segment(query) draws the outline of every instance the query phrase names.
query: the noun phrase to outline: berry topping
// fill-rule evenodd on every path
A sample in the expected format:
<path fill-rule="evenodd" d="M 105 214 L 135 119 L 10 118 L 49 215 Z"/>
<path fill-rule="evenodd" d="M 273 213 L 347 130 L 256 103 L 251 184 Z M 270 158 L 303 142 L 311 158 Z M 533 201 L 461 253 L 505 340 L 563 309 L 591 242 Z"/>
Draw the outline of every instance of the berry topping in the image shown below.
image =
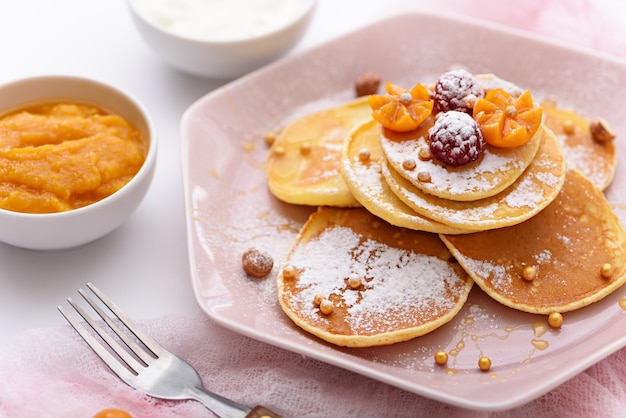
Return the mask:
<path fill-rule="evenodd" d="M 536 133 L 542 121 L 542 108 L 535 106 L 530 91 L 526 91 L 518 97 L 514 97 L 502 89 L 494 89 L 488 91 L 484 98 L 478 99 L 474 105 L 473 116 L 480 126 L 484 139 L 490 145 L 508 148 L 520 146 L 529 141 Z"/>
<path fill-rule="evenodd" d="M 483 138 L 479 127 L 475 120 L 467 113 L 456 111 L 447 111 L 449 112 L 440 113 L 434 125 L 429 131 L 430 149 L 433 156 L 442 162 L 455 167 L 459 167 L 470 163 L 476 160 L 479 156 L 482 149 Z"/>
<path fill-rule="evenodd" d="M 484 96 L 483 90 L 476 79 L 468 72 L 464 70 L 454 70 L 442 74 L 435 84 L 434 92 L 432 96 L 434 102 L 434 106 L 437 111 L 442 112 L 453 110 L 461 111 L 471 113 L 473 105 L 476 99 Z"/>
<path fill-rule="evenodd" d="M 388 81 L 385 86 L 387 92 L 383 95 L 371 95 L 368 99 L 372 112 L 372 117 L 388 129 L 399 132 L 405 132 L 417 129 L 420 125 L 432 112 L 433 103 L 426 88 L 422 85 L 418 83 L 410 90 L 402 88 Z"/>

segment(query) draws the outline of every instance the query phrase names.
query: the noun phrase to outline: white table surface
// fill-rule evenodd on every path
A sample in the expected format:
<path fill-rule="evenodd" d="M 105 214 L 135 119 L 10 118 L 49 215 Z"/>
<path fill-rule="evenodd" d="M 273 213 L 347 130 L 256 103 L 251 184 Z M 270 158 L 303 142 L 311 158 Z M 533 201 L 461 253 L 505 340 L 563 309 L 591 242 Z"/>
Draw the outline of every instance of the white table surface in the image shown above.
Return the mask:
<path fill-rule="evenodd" d="M 56 326 L 65 323 L 55 307 L 69 296 L 77 296 L 76 290 L 88 282 L 94 283 L 136 319 L 148 319 L 170 314 L 194 314 L 200 311 L 192 292 L 188 260 L 181 172 L 179 122 L 182 114 L 194 101 L 222 85 L 223 81 L 198 78 L 173 70 L 144 44 L 133 26 L 124 0 L 89 1 L 79 0 L 1 0 L 0 17 L 0 83 L 25 77 L 46 74 L 69 74 L 93 78 L 125 90 L 144 104 L 155 121 L 158 138 L 159 153 L 154 181 L 143 203 L 128 221 L 110 235 L 83 247 L 57 252 L 38 252 L 0 244 L 0 345 L 5 344 L 22 331 L 31 328 Z M 344 0 L 320 0 L 311 26 L 304 39 L 291 53 L 295 53 L 375 20 L 385 14 L 397 12 L 404 2 Z"/>

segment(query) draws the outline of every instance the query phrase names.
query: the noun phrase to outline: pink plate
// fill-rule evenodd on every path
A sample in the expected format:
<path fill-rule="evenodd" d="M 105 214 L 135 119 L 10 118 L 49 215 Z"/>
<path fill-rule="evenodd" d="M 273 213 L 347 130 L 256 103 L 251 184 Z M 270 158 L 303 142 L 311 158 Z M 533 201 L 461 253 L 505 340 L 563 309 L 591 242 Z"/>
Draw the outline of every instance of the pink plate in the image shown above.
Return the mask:
<path fill-rule="evenodd" d="M 536 98 L 553 97 L 562 106 L 572 106 L 589 117 L 601 116 L 610 121 L 621 139 L 626 133 L 623 96 L 616 91 L 626 84 L 626 64 L 605 56 L 574 49 L 506 29 L 438 15 L 415 13 L 389 18 L 246 76 L 200 99 L 187 110 L 182 119 L 182 158 L 192 283 L 199 305 L 213 320 L 241 334 L 359 373 L 421 395 L 466 408 L 492 410 L 511 408 L 529 402 L 626 345 L 626 310 L 620 307 L 626 289 L 621 289 L 594 305 L 565 315 L 565 325 L 558 331 L 547 329 L 546 317 L 521 313 L 497 304 L 475 286 L 465 307 L 453 321 L 426 336 L 390 346 L 365 349 L 336 348 L 300 330 L 282 312 L 276 299 L 275 278 L 277 266 L 269 278 L 258 280 L 247 278 L 241 269 L 241 254 L 252 245 L 268 249 L 279 265 L 312 208 L 291 206 L 275 199 L 267 190 L 263 164 L 268 151 L 263 136 L 305 113 L 353 98 L 353 81 L 364 72 L 373 72 L 406 88 L 417 82 L 431 82 L 452 65 L 463 65 L 475 73 L 494 73 L 532 91 Z M 607 195 L 623 222 L 626 217 L 626 189 L 623 162 L 626 158 L 626 147 L 622 140 L 618 145 L 622 164 Z M 447 368 L 434 365 L 433 354 L 441 348 L 453 353 Z M 481 372 L 476 364 L 481 353 L 493 359 L 490 372 Z"/>

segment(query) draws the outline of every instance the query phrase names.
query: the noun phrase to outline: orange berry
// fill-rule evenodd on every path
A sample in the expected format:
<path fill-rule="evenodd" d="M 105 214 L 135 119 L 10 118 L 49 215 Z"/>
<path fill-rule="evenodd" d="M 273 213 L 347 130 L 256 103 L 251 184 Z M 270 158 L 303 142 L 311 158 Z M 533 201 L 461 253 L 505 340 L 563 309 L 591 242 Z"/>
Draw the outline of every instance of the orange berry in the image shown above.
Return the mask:
<path fill-rule="evenodd" d="M 95 414 L 93 418 L 132 418 L 132 416 L 127 412 L 123 410 L 114 408 L 109 408 L 101 411 L 96 414 Z"/>
<path fill-rule="evenodd" d="M 433 107 L 433 103 L 426 88 L 418 82 L 411 90 L 404 89 L 390 82 L 386 82 L 386 93 L 383 95 L 372 95 L 368 97 L 368 100 L 373 112 L 372 117 L 380 123 L 384 127 L 391 130 L 399 132 L 408 132 L 416 129 L 431 115 Z"/>
<path fill-rule="evenodd" d="M 480 126 L 484 140 L 494 146 L 507 148 L 521 146 L 530 140 L 538 130 L 542 120 L 542 109 L 534 105 L 532 97 L 528 90 L 515 99 L 502 89 L 494 89 L 487 92 L 484 98 L 478 99 L 474 105 L 473 116 Z"/>

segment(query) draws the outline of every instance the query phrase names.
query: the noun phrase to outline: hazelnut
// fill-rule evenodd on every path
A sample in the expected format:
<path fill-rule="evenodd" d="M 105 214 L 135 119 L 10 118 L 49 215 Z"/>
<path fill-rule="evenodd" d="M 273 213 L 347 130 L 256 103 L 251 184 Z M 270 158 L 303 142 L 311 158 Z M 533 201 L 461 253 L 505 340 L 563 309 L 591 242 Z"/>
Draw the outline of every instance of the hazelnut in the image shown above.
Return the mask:
<path fill-rule="evenodd" d="M 256 278 L 262 278 L 268 275 L 271 271 L 273 267 L 274 261 L 270 254 L 257 248 L 250 248 L 243 253 L 242 258 L 242 265 L 244 270 L 247 274 Z"/>
<path fill-rule="evenodd" d="M 357 78 L 355 85 L 355 93 L 357 97 L 365 96 L 375 94 L 377 93 L 381 82 L 381 78 L 377 74 L 371 73 L 366 73 Z"/>
<path fill-rule="evenodd" d="M 590 122 L 589 128 L 593 139 L 599 142 L 607 142 L 612 140 L 617 136 L 610 126 L 607 121 L 601 118 L 596 118 Z"/>

